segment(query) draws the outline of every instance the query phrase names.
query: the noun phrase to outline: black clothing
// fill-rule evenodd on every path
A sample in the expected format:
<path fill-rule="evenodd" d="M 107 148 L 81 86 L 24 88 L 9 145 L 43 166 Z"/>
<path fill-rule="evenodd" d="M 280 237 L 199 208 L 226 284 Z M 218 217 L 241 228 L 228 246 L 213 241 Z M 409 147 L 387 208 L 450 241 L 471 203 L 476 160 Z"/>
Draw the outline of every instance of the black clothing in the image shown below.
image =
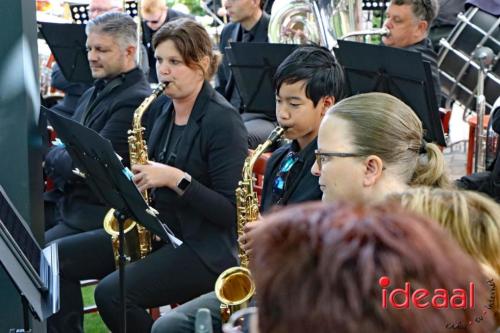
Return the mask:
<path fill-rule="evenodd" d="M 314 151 L 317 147 L 317 140 L 315 139 L 306 147 L 301 151 L 296 141 L 281 147 L 275 151 L 267 162 L 264 180 L 264 184 L 262 194 L 261 211 L 263 212 L 275 204 L 283 205 L 321 199 L 322 193 L 318 184 L 318 177 L 311 174 L 311 169 L 315 161 L 315 156 Z M 285 194 L 280 198 L 279 202 L 273 202 L 276 198 L 273 195 L 273 181 L 279 171 L 281 161 L 286 157 L 289 152 L 297 152 L 298 159 L 293 166 L 287 179 L 287 183 L 285 189 Z"/>
<path fill-rule="evenodd" d="M 243 28 L 240 23 L 231 22 L 225 26 L 221 33 L 219 49 L 223 56 L 223 60 L 221 65 L 222 69 L 218 71 L 218 85 L 216 89 L 225 96 L 228 101 L 234 106 L 242 112 L 241 100 L 225 54 L 225 48 L 230 46 L 230 42 L 243 42 Z M 270 17 L 264 12 L 260 19 L 247 35 L 245 42 L 258 42 L 263 43 L 268 42 L 268 28 Z M 270 119 L 276 120 L 274 112 L 265 115 Z M 244 110 L 248 112 L 252 110 Z"/>
<path fill-rule="evenodd" d="M 124 164 L 128 164 L 129 158 L 127 132 L 131 127 L 132 120 L 134 111 L 150 93 L 150 87 L 141 70 L 137 68 L 106 83 L 101 80 L 96 81 L 95 85 L 84 93 L 73 116 L 73 120 L 79 121 L 111 141 L 114 149 L 123 159 Z M 70 227 L 80 231 L 86 231 L 101 228 L 104 215 L 109 208 L 103 205 L 84 182 L 72 172 L 75 167 L 69 155 L 63 146 L 53 146 L 48 152 L 45 159 L 45 172 L 54 182 L 57 191 L 62 191 L 60 197 L 56 196 L 56 211 L 60 223 L 65 223 Z M 103 89 L 100 95 L 94 94 L 95 89 L 103 84 Z M 92 106 L 90 102 L 92 96 L 96 97 Z M 47 242 L 55 238 L 48 237 Z M 46 200 L 51 196 L 47 193 Z"/>
<path fill-rule="evenodd" d="M 51 81 L 51 86 L 55 88 L 64 92 L 64 97 L 55 105 L 50 108 L 60 115 L 62 115 L 71 118 L 76 109 L 78 105 L 78 101 L 84 92 L 92 86 L 84 83 L 73 83 L 68 81 L 64 76 L 58 64 L 56 63 L 52 66 Z"/>
<path fill-rule="evenodd" d="M 156 71 L 156 60 L 154 56 L 154 52 L 152 42 L 153 36 L 156 31 L 154 31 L 148 27 L 146 23 L 142 21 L 142 33 L 143 31 L 142 41 L 147 51 L 147 56 L 149 64 L 149 76 L 148 78 L 149 82 L 154 83 L 158 82 Z M 167 11 L 167 16 L 163 25 L 173 20 L 178 18 L 185 17 L 193 18 L 192 16 L 169 8 Z"/>
<path fill-rule="evenodd" d="M 198 97 L 179 145 L 177 153 L 172 165 L 190 174 L 193 180 L 181 198 L 172 190 L 165 188 L 159 188 L 154 191 L 154 205 L 160 212 L 160 218 L 164 221 L 180 220 L 182 227 L 182 237 L 196 252 L 210 269 L 219 272 L 235 263 L 236 257 L 228 254 L 236 248 L 235 235 L 235 219 L 236 215 L 234 191 L 240 178 L 244 160 L 247 154 L 246 133 L 239 115 L 209 84 L 205 83 Z M 168 98 L 160 97 L 152 108 L 162 108 L 167 111 L 158 114 L 148 142 L 151 159 L 158 159 L 161 147 L 158 143 L 172 116 L 173 105 L 163 108 L 164 103 L 171 103 Z"/>
<path fill-rule="evenodd" d="M 242 113 L 243 119 L 249 136 L 248 140 L 249 144 L 249 148 L 254 149 L 268 137 L 276 125 L 276 116 L 274 110 L 263 112 L 259 112 L 244 108 L 241 99 L 236 83 L 225 56 L 225 48 L 230 46 L 229 42 L 256 42 L 263 43 L 268 42 L 268 27 L 270 18 L 268 14 L 263 12 L 262 16 L 250 31 L 245 31 L 240 23 L 230 23 L 225 26 L 221 34 L 219 49 L 223 55 L 222 63 L 217 72 L 218 85 L 216 89 L 225 96 L 228 101 Z"/>
<path fill-rule="evenodd" d="M 274 179 L 279 170 L 280 165 L 290 152 L 294 152 L 298 155 L 298 159 L 293 166 L 289 175 L 282 200 L 280 201 L 280 205 L 284 205 L 309 201 L 320 200 L 322 196 L 318 182 L 318 177 L 311 174 L 310 170 L 315 161 L 314 151 L 318 145 L 316 139 L 306 147 L 301 152 L 298 145 L 295 141 L 290 144 L 285 145 L 275 151 L 267 162 L 264 180 L 261 207 L 261 212 L 268 212 L 276 205 L 272 202 L 273 194 L 273 187 Z M 213 332 L 220 332 L 222 328 L 220 313 L 220 303 L 217 299 L 214 292 L 210 292 L 179 306 L 156 321 L 153 327 L 152 333 L 161 333 L 165 332 L 180 333 L 193 333 L 196 312 L 200 308 L 208 308 L 211 313 Z"/>
<path fill-rule="evenodd" d="M 433 83 L 437 103 L 439 103 L 441 99 L 441 95 L 439 73 L 437 63 L 437 55 L 434 50 L 431 42 L 429 38 L 426 38 L 421 41 L 412 45 L 406 47 L 403 49 L 419 52 L 422 56 L 423 60 L 429 62 L 431 67 Z"/>

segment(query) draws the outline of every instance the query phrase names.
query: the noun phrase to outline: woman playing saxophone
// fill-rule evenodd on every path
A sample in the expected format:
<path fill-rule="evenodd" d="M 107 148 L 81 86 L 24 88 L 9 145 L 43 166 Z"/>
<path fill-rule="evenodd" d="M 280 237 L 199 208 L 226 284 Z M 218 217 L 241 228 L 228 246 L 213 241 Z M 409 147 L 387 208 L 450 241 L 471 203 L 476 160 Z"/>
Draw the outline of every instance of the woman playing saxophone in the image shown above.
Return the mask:
<path fill-rule="evenodd" d="M 181 303 L 212 290 L 217 276 L 226 268 L 237 265 L 236 248 L 236 224 L 235 191 L 247 153 L 246 132 L 240 116 L 208 83 L 217 68 L 219 57 L 213 53 L 209 36 L 202 26 L 190 19 L 179 19 L 168 23 L 157 31 L 153 40 L 155 52 L 157 74 L 161 82 L 168 83 L 163 95 L 150 106 L 148 124 L 155 124 L 149 127 L 148 149 L 149 163 L 132 165 L 133 179 L 140 191 L 150 190 L 153 206 L 159 213 L 159 219 L 165 223 L 184 244 L 175 249 L 167 244 L 153 244 L 154 251 L 144 258 L 126 266 L 127 324 L 129 332 L 150 332 L 153 321 L 145 309 L 167 304 Z M 118 332 L 120 328 L 119 315 L 118 273 L 112 273 L 99 282 L 95 294 L 96 304 L 105 323 L 111 331 Z"/>

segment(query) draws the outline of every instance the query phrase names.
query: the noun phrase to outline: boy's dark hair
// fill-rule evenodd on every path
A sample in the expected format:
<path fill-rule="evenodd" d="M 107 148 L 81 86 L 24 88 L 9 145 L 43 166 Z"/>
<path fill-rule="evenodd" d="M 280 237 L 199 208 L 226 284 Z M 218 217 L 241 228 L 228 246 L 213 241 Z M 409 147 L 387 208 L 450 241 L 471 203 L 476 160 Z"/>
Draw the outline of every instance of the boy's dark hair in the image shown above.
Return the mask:
<path fill-rule="evenodd" d="M 315 107 L 321 98 L 327 96 L 334 96 L 336 103 L 344 97 L 344 72 L 342 67 L 336 60 L 333 54 L 328 49 L 318 46 L 309 45 L 300 47 L 290 54 L 279 66 L 274 76 L 274 87 L 277 94 L 283 84 L 293 84 L 300 81 L 305 81 L 305 91 L 306 95 L 313 103 Z"/>

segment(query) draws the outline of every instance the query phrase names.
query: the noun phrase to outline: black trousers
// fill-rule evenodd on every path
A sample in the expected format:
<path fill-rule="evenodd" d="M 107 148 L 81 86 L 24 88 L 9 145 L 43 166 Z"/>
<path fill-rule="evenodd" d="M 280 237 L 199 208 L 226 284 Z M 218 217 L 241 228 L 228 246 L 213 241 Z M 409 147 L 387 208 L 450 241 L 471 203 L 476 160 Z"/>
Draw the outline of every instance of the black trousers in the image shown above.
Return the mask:
<path fill-rule="evenodd" d="M 257 146 L 265 141 L 277 124 L 274 122 L 269 120 L 265 115 L 261 114 L 248 113 L 244 113 L 241 115 L 248 133 L 248 144 L 250 149 L 255 149 Z"/>
<path fill-rule="evenodd" d="M 80 288 L 80 280 L 95 278 L 100 280 L 95 292 L 95 299 L 102 319 L 112 332 L 120 332 L 121 322 L 120 307 L 119 275 L 115 268 L 113 253 L 109 235 L 100 229 L 62 238 L 56 241 L 59 245 L 61 286 L 61 311 L 48 319 L 49 332 L 82 332 L 83 312 L 82 298 Z M 150 333 L 153 321 L 145 309 L 173 303 L 182 303 L 209 291 L 213 290 L 214 284 L 218 274 L 210 270 L 189 246 L 184 244 L 175 249 L 169 245 L 164 245 L 143 259 L 127 265 L 125 271 L 125 284 L 127 303 L 127 331 L 137 333 Z"/>

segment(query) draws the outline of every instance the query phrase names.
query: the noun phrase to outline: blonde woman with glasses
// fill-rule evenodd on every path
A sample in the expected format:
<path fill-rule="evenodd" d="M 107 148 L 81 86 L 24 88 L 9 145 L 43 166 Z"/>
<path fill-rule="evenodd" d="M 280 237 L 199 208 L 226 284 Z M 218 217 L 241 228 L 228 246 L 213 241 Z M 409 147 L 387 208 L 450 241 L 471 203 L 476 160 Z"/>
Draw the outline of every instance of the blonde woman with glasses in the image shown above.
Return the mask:
<path fill-rule="evenodd" d="M 445 172 L 444 158 L 438 146 L 424 141 L 422 123 L 411 108 L 395 97 L 382 93 L 365 93 L 347 98 L 334 105 L 322 120 L 318 137 L 318 149 L 316 153 L 316 161 L 311 170 L 313 174 L 319 176 L 320 187 L 323 192 L 323 201 L 329 202 L 340 199 L 368 202 L 383 200 L 388 193 L 401 192 L 415 185 L 424 185 L 442 187 L 451 186 Z"/>

